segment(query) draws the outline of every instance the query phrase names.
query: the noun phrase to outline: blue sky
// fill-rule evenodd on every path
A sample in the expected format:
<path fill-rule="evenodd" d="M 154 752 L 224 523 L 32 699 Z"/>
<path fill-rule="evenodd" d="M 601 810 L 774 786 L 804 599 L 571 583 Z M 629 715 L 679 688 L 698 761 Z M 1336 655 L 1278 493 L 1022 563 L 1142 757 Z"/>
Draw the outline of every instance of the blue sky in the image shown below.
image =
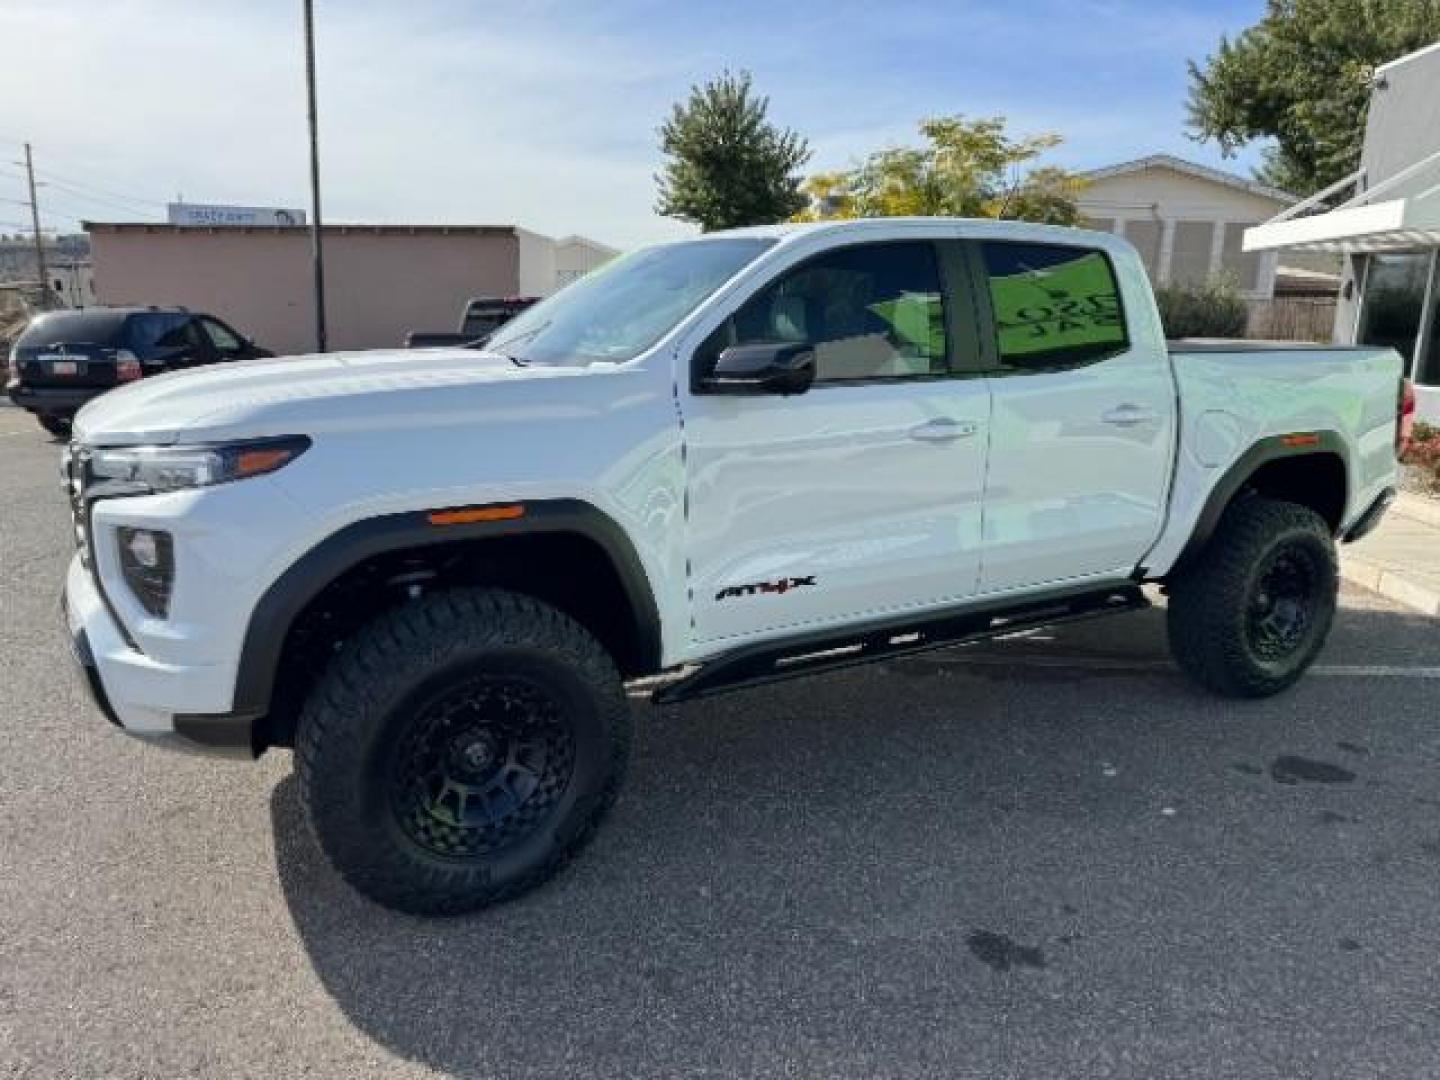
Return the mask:
<path fill-rule="evenodd" d="M 841 167 L 872 149 L 914 141 L 919 119 L 940 114 L 1006 115 L 1015 133 L 1055 131 L 1067 140 L 1048 160 L 1081 169 L 1164 150 L 1245 174 L 1256 155 L 1228 162 L 1184 135 L 1185 63 L 1259 18 L 1264 0 L 1041 0 L 859 3 L 849 0 L 591 1 L 316 0 L 326 212 L 335 221 L 514 223 L 552 234 L 579 232 L 624 246 L 686 233 L 688 227 L 653 215 L 657 125 L 692 83 L 727 68 L 751 70 L 777 121 L 805 133 L 815 150 L 812 169 Z M 53 224 L 68 229 L 76 218 L 132 219 L 161 214 L 167 198 L 296 206 L 306 203 L 305 131 L 298 0 L 216 4 L 179 0 L 6 0 L 0 7 L 0 40 L 7 44 L 0 85 L 0 231 L 24 217 L 17 142 L 33 141 L 40 170 L 55 182 L 40 195 Z"/>

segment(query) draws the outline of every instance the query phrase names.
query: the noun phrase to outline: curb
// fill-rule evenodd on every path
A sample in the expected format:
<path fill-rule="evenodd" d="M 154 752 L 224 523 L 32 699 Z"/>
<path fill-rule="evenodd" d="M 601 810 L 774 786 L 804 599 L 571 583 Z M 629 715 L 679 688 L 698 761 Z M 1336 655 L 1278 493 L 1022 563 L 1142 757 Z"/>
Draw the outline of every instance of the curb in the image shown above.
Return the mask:
<path fill-rule="evenodd" d="M 1418 584 L 1394 572 L 1347 553 L 1342 557 L 1340 567 L 1342 578 L 1348 582 L 1376 593 L 1394 602 L 1426 615 L 1440 618 L 1440 592 Z"/>

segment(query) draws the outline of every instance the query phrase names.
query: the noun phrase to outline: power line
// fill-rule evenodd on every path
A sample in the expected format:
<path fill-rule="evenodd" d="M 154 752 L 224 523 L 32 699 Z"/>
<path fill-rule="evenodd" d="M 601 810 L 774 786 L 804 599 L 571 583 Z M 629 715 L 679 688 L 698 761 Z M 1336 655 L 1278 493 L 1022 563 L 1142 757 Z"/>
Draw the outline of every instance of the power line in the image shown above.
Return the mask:
<path fill-rule="evenodd" d="M 126 195 L 85 183 L 67 179 L 61 179 L 51 172 L 42 172 L 37 175 L 47 182 L 55 186 L 89 197 L 100 197 L 117 201 L 150 207 L 162 207 L 166 205 L 163 201 Z"/>

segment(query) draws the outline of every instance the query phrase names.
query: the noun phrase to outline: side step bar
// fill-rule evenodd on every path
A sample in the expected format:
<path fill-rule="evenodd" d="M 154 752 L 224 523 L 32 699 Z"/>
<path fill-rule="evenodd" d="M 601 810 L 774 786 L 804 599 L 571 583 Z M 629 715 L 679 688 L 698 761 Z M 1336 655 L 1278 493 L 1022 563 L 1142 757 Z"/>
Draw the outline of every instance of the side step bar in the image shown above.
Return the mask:
<path fill-rule="evenodd" d="M 1130 584 L 1042 599 L 1026 604 L 972 609 L 875 623 L 863 628 L 817 634 L 745 647 L 701 665 L 696 670 L 658 688 L 652 696 L 653 704 L 664 705 L 846 667 L 983 640 L 1054 625 L 1148 608 L 1150 604 L 1138 585 Z"/>

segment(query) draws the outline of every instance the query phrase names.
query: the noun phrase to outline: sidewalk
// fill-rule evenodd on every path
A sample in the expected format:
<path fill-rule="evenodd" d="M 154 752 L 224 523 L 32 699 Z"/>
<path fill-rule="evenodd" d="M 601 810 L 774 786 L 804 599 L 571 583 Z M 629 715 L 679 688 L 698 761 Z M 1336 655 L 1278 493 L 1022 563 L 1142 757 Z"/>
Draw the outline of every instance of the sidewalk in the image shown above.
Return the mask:
<path fill-rule="evenodd" d="M 1422 496 L 1402 493 L 1374 533 L 1352 545 L 1341 547 L 1341 574 L 1347 581 L 1376 592 L 1397 603 L 1429 615 L 1440 617 L 1440 503 Z"/>

